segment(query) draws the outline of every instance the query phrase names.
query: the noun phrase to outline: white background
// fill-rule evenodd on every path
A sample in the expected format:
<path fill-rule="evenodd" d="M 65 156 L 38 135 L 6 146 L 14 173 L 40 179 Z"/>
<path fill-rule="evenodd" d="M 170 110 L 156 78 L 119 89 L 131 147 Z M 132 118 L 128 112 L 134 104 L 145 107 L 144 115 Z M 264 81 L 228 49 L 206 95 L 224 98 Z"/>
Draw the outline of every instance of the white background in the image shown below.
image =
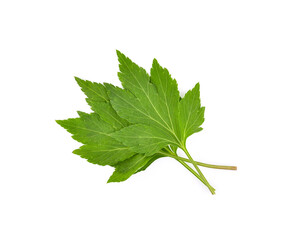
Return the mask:
<path fill-rule="evenodd" d="M 18 1 L 6 0 L 0 2 L 0 58 L 1 150 L 0 173 L 0 239 L 42 239 L 99 240 L 168 239 L 291 239 L 290 228 L 290 206 L 291 116 L 290 112 L 291 50 L 291 1 L 181 1 Z M 76 76 L 93 81 L 118 84 L 117 73 L 118 67 L 115 49 L 122 51 L 140 65 L 149 70 L 154 56 L 177 79 L 180 91 L 184 93 L 200 81 L 202 103 L 206 108 L 206 118 L 203 131 L 189 138 L 188 149 L 196 160 L 219 164 L 238 165 L 238 171 L 226 171 L 201 168 L 211 184 L 216 188 L 216 195 L 212 196 L 206 188 L 175 160 L 167 158 L 158 160 L 147 171 L 137 174 L 124 183 L 105 184 L 114 169 L 91 164 L 70 152 L 79 146 L 54 120 L 77 116 L 76 110 L 90 111 L 79 88 L 72 76 Z"/>

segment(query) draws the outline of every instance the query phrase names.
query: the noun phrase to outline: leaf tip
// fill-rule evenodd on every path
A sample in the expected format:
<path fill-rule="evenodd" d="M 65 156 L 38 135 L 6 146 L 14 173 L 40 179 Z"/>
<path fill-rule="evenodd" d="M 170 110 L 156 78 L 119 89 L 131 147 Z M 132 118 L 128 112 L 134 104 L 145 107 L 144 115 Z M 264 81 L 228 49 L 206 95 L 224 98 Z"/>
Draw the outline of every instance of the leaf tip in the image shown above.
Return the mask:
<path fill-rule="evenodd" d="M 153 65 L 156 64 L 158 64 L 158 62 L 156 58 L 154 58 L 153 61 Z"/>
<path fill-rule="evenodd" d="M 86 113 L 81 111 L 77 111 L 78 114 L 80 118 L 88 116 L 89 114 Z"/>
<path fill-rule="evenodd" d="M 159 63 L 156 58 L 154 58 L 152 63 L 152 67 L 151 71 L 154 69 L 162 69 L 161 65 Z"/>
<path fill-rule="evenodd" d="M 112 183 L 113 182 L 110 177 L 107 182 L 108 183 Z"/>
<path fill-rule="evenodd" d="M 196 86 L 199 90 L 200 88 L 200 83 L 198 81 L 195 86 L 196 89 Z"/>
<path fill-rule="evenodd" d="M 86 81 L 78 77 L 74 76 L 74 78 L 77 83 L 81 88 L 82 89 L 83 88 Z"/>
<path fill-rule="evenodd" d="M 80 149 L 76 149 L 72 151 L 73 154 L 80 155 L 79 151 L 78 150 Z"/>
<path fill-rule="evenodd" d="M 85 81 L 80 78 L 76 76 L 74 76 L 75 81 L 79 84 L 83 81 Z"/>
<path fill-rule="evenodd" d="M 55 120 L 56 123 L 62 127 L 65 128 L 66 122 L 69 120 Z"/>
<path fill-rule="evenodd" d="M 119 59 L 123 57 L 125 57 L 125 55 L 118 50 L 116 50 L 116 53 Z"/>
<path fill-rule="evenodd" d="M 114 181 L 114 174 L 116 170 L 115 168 L 115 170 L 112 175 L 111 175 L 107 181 L 107 183 L 117 182 L 116 181 L 115 179 Z"/>

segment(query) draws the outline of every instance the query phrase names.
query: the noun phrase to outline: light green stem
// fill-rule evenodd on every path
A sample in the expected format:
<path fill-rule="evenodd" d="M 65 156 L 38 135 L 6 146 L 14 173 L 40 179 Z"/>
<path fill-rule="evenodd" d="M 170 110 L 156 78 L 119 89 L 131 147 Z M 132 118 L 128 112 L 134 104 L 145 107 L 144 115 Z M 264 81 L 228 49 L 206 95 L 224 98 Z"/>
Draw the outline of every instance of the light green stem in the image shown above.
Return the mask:
<path fill-rule="evenodd" d="M 198 166 L 202 166 L 204 167 L 216 169 L 231 170 L 237 170 L 237 167 L 235 166 L 231 166 L 219 165 L 209 164 L 201 162 L 195 161 Z M 173 155 L 168 155 L 169 157 L 178 158 L 183 161 L 186 162 L 191 163 L 191 161 L 189 159 Z"/>
<path fill-rule="evenodd" d="M 205 182 L 200 175 L 196 173 L 193 169 L 182 160 L 178 158 L 174 158 L 179 162 L 193 174 L 206 186 L 208 187 L 212 194 L 215 194 L 215 189 Z"/>
<path fill-rule="evenodd" d="M 195 161 L 198 166 L 202 166 L 204 167 L 216 169 L 231 170 L 237 170 L 237 167 L 235 166 L 229 166 L 221 165 L 209 164 L 201 162 Z M 179 158 L 181 160 L 185 162 L 192 163 L 189 159 L 181 157 L 177 155 L 173 152 L 167 149 L 163 149 L 166 150 L 169 154 L 164 153 L 166 152 L 161 152 L 163 155 L 175 158 L 175 159 Z"/>
<path fill-rule="evenodd" d="M 230 166 L 220 165 L 208 164 L 200 162 L 194 161 L 198 164 L 197 165 L 209 168 L 217 169 L 230 170 L 237 170 L 237 167 L 235 166 Z"/>
<path fill-rule="evenodd" d="M 191 158 L 192 159 L 188 159 L 190 160 L 177 156 L 177 154 L 173 153 L 173 152 L 166 148 L 159 153 L 165 156 L 168 156 L 173 158 L 177 160 L 178 161 L 193 174 L 205 185 L 208 187 L 212 194 L 215 194 L 215 190 L 207 181 L 200 170 L 197 166 L 195 167 L 196 162 Z M 200 172 L 200 174 L 195 171 L 187 164 L 185 163 L 187 162 L 192 163 L 197 171 L 197 167 Z M 191 157 L 189 153 L 188 153 L 190 157 Z M 193 163 L 194 161 L 194 165 Z M 186 160 L 188 161 L 185 161 Z"/>
<path fill-rule="evenodd" d="M 199 168 L 197 164 L 192 158 L 190 154 L 186 148 L 181 149 L 184 151 L 188 158 L 191 162 L 195 168 L 198 173 L 202 178 L 207 185 L 212 194 L 215 194 L 215 190 L 214 189 L 209 183 Z"/>

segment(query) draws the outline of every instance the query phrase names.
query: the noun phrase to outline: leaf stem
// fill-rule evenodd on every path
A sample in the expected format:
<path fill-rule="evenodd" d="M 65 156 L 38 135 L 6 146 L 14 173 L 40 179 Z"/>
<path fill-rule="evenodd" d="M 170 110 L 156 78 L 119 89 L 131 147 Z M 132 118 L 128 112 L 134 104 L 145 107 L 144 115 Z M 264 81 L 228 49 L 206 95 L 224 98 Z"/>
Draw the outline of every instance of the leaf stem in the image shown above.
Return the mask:
<path fill-rule="evenodd" d="M 220 165 L 208 164 L 200 162 L 197 162 L 196 160 L 197 165 L 209 168 L 217 169 L 230 170 L 237 170 L 237 166 L 230 166 Z"/>
<path fill-rule="evenodd" d="M 165 148 L 159 152 L 161 154 L 165 156 L 171 157 L 177 160 L 178 161 L 193 174 L 206 186 L 208 187 L 212 194 L 215 194 L 215 189 L 209 184 L 198 167 L 196 166 L 200 172 L 201 174 L 198 173 L 187 164 L 186 162 L 192 163 L 194 166 L 195 168 L 195 166 L 193 163 L 193 162 L 196 163 L 192 158 L 190 159 L 189 160 L 178 156 L 178 155 L 170 150 L 170 149 Z M 190 157 L 191 157 L 189 153 L 188 153 Z M 204 179 L 202 178 L 204 177 Z M 185 161 L 186 160 L 188 161 Z"/>
<path fill-rule="evenodd" d="M 215 194 L 215 190 L 214 189 L 209 183 L 199 168 L 196 162 L 195 162 L 186 148 L 187 147 L 183 147 L 182 150 L 184 151 L 188 158 L 191 162 L 195 168 L 198 173 L 202 178 L 207 185 L 212 194 Z"/>
<path fill-rule="evenodd" d="M 231 166 L 219 165 L 209 164 L 201 162 L 195 161 L 198 166 L 202 166 L 204 167 L 216 169 L 231 170 L 237 170 L 237 167 L 235 166 Z M 183 161 L 191 163 L 191 161 L 189 159 L 178 156 L 174 156 L 174 154 L 172 157 L 178 158 Z"/>
<path fill-rule="evenodd" d="M 174 158 L 179 162 L 187 169 L 193 174 L 207 187 L 208 187 L 212 194 L 215 194 L 215 189 L 203 180 L 204 179 L 187 164 L 182 160 L 178 158 Z"/>
<path fill-rule="evenodd" d="M 217 169 L 230 170 L 237 170 L 237 168 L 238 167 L 234 166 L 218 165 L 205 163 L 201 162 L 195 161 L 198 166 L 201 166 L 209 168 Z M 161 152 L 162 154 L 166 156 L 175 158 L 175 159 L 179 158 L 181 160 L 185 162 L 192 163 L 189 159 L 185 158 L 179 156 L 173 152 L 167 149 L 163 149 L 165 150 L 170 154 L 164 153 L 166 152 Z"/>

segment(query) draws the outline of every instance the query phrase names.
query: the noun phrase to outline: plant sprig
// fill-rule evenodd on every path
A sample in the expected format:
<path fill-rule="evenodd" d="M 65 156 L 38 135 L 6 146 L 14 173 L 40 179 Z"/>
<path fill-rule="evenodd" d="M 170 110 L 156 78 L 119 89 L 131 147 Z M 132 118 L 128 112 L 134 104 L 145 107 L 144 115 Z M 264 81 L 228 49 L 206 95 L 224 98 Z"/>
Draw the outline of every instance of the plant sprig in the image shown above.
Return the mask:
<path fill-rule="evenodd" d="M 200 105 L 200 88 L 199 83 L 182 98 L 181 99 L 176 80 L 172 78 L 167 69 L 161 67 L 155 58 L 149 75 L 145 70 L 134 63 L 123 54 L 117 51 L 120 71 L 118 75 L 123 87 L 119 88 L 108 83 L 100 84 L 76 78 L 77 82 L 87 97 L 87 101 L 93 112 L 89 114 L 80 112 L 78 118 L 56 121 L 59 124 L 72 134 L 74 139 L 84 144 L 73 152 L 93 163 L 112 166 L 116 169 L 107 182 L 118 182 L 126 180 L 132 175 L 147 168 L 153 162 L 162 157 L 173 157 L 201 181 L 214 194 L 215 190 L 209 183 L 198 166 L 220 169 L 236 170 L 235 166 L 223 166 L 203 163 L 194 161 L 186 146 L 186 141 L 189 136 L 202 130 L 201 126 L 204 121 L 204 114 L 205 108 Z M 186 154 L 187 158 L 180 157 L 177 153 L 178 147 Z"/>

